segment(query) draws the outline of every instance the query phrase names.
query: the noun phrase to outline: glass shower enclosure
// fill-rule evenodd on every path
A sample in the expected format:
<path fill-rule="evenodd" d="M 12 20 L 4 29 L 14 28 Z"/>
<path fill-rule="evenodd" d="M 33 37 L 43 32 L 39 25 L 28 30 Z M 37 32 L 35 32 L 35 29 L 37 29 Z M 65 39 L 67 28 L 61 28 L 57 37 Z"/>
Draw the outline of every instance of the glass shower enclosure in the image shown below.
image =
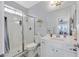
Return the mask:
<path fill-rule="evenodd" d="M 21 53 L 25 50 L 28 48 L 26 48 L 27 44 L 34 42 L 34 37 L 35 29 L 34 31 L 35 25 L 34 20 L 35 18 L 28 15 L 26 15 L 20 10 L 19 10 L 7 5 L 4 6 L 5 12 L 4 13 L 5 27 L 5 56 L 16 56 Z M 9 47 L 6 47 L 7 46 Z"/>

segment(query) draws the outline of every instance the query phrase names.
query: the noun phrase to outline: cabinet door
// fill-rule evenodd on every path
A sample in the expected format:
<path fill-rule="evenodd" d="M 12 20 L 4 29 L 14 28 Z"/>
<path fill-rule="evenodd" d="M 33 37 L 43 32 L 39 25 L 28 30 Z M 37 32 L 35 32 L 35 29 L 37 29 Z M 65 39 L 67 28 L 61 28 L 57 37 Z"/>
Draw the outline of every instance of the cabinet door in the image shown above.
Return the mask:
<path fill-rule="evenodd" d="M 56 48 L 53 44 L 52 46 L 52 42 L 51 44 L 50 42 L 46 40 L 47 41 L 43 40 L 42 39 L 41 46 L 41 56 L 46 57 L 53 57 L 57 56 L 56 53 L 56 49 L 54 48 Z"/>
<path fill-rule="evenodd" d="M 50 46 L 47 46 L 46 49 L 46 56 L 49 57 L 55 57 L 56 55 L 55 48 Z"/>
<path fill-rule="evenodd" d="M 75 53 L 70 51 L 62 50 L 63 54 L 61 55 L 64 57 L 76 57 L 77 53 L 76 55 L 76 51 Z"/>
<path fill-rule="evenodd" d="M 55 55 L 55 47 L 50 45 L 52 44 L 48 41 L 46 40 L 43 40 L 41 47 L 42 45 L 41 49 L 42 48 L 41 52 L 42 50 L 42 54 L 41 55 L 45 57 L 54 57 Z"/>
<path fill-rule="evenodd" d="M 50 42 L 47 46 L 47 50 L 48 56 L 55 57 L 59 57 L 63 56 L 63 53 L 61 49 L 60 50 L 56 44 L 51 45 L 53 44 L 50 45 Z"/>
<path fill-rule="evenodd" d="M 41 57 L 46 57 L 46 48 L 45 41 L 41 41 L 41 47 L 40 48 L 41 52 L 40 53 Z"/>

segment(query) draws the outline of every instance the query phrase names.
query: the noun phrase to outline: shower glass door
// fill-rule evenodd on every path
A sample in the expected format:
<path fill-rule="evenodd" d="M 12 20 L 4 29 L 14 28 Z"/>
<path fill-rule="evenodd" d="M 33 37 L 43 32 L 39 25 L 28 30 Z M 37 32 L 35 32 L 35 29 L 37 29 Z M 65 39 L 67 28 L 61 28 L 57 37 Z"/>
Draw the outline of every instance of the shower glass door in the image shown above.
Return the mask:
<path fill-rule="evenodd" d="M 9 53 L 6 53 L 6 56 L 14 56 L 21 52 L 22 52 L 22 16 L 18 15 L 17 11 L 13 10 L 11 10 L 5 9 L 12 12 L 13 12 L 13 13 L 7 12 L 5 10 L 5 17 L 7 17 L 7 28 L 9 40 L 10 49 Z M 15 15 L 14 13 L 15 12 Z"/>
<path fill-rule="evenodd" d="M 34 42 L 34 29 L 35 31 L 34 26 L 34 18 L 29 16 L 25 16 L 24 18 L 23 16 L 23 24 L 24 28 L 23 26 L 24 30 L 24 50 L 28 49 L 27 48 L 27 44 L 28 45 Z"/>

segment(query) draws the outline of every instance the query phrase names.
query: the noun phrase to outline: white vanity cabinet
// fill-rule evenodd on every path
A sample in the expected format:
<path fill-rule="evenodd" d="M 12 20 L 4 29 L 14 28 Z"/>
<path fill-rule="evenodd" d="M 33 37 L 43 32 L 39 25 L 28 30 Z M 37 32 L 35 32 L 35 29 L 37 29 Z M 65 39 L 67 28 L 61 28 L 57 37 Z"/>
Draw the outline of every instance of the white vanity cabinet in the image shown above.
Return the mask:
<path fill-rule="evenodd" d="M 65 49 L 68 47 L 65 47 L 65 44 L 64 46 L 63 41 L 55 40 L 49 40 L 51 39 L 47 40 L 42 39 L 41 42 L 41 57 L 75 57 L 76 56 L 76 52 L 72 51 L 73 50 Z"/>

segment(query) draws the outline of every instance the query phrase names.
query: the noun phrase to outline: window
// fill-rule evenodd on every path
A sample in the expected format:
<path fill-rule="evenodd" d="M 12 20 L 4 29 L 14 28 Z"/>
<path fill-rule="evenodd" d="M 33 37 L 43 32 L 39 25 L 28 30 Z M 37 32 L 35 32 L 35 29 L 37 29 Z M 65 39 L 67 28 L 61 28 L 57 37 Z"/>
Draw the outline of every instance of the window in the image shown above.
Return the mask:
<path fill-rule="evenodd" d="M 61 20 L 60 22 L 59 20 L 58 29 L 58 33 L 62 35 L 64 34 L 68 34 L 68 30 L 67 21 L 65 21 Z"/>

